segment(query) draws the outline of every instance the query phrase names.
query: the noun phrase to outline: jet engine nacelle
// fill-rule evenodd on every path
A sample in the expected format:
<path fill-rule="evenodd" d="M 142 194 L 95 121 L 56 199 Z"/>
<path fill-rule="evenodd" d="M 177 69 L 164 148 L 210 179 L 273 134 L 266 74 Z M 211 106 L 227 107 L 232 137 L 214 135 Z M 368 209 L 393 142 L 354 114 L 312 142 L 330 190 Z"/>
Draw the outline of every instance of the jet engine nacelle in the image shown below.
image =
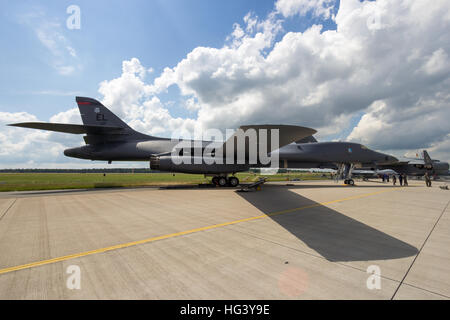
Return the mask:
<path fill-rule="evenodd" d="M 247 164 L 225 164 L 215 163 L 213 158 L 192 157 L 188 156 L 172 158 L 172 156 L 163 156 L 159 157 L 150 157 L 150 168 L 153 170 L 172 172 L 191 173 L 214 174 L 232 173 L 244 171 L 248 170 L 250 166 Z"/>

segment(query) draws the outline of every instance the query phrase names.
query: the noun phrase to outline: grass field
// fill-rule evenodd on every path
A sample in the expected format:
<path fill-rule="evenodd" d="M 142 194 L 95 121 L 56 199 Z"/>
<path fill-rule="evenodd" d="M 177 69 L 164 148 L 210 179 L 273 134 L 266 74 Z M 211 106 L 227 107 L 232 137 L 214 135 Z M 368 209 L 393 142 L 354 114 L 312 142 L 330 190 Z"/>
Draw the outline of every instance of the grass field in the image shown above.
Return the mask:
<path fill-rule="evenodd" d="M 206 178 L 202 175 L 162 173 L 107 173 L 105 176 L 100 173 L 0 173 L 0 191 L 19 191 L 42 190 L 69 189 L 99 188 L 116 187 L 158 186 L 158 185 L 181 184 L 193 184 L 204 183 L 210 181 L 210 177 Z M 316 179 L 324 179 L 321 174 L 315 173 L 294 173 L 270 175 L 257 175 L 249 173 L 240 173 L 236 175 L 242 182 L 250 182 L 255 180 L 262 176 L 267 176 L 269 181 L 283 181 L 295 179 L 307 180 Z"/>

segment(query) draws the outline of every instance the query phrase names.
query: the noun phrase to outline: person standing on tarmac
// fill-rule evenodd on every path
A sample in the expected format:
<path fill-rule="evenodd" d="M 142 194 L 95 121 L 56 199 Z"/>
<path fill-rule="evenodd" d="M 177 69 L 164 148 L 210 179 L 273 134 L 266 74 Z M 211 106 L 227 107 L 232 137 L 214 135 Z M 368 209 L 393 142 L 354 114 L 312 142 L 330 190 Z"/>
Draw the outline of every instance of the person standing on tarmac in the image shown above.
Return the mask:
<path fill-rule="evenodd" d="M 403 184 L 403 176 L 401 173 L 399 176 L 399 183 L 401 187 Z"/>
<path fill-rule="evenodd" d="M 403 182 L 404 186 L 408 186 L 407 177 L 407 176 L 405 173 L 403 176 Z"/>
<path fill-rule="evenodd" d="M 431 179 L 427 171 L 424 176 L 426 184 L 427 187 L 431 187 Z"/>
<path fill-rule="evenodd" d="M 396 179 L 397 181 L 396 176 L 397 175 L 393 175 L 392 178 L 394 187 L 396 184 Z"/>

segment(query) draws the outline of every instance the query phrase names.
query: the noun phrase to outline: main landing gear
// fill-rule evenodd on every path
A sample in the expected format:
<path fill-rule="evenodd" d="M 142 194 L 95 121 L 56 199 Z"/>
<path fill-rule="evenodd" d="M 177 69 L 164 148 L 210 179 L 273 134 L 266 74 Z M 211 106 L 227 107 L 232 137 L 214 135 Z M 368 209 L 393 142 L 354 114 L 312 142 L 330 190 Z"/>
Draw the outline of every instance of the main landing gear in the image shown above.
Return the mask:
<path fill-rule="evenodd" d="M 345 179 L 344 182 L 344 184 L 347 184 L 353 186 L 354 184 L 354 180 L 352 179 Z"/>
<path fill-rule="evenodd" d="M 233 176 L 229 177 L 223 176 L 214 176 L 212 179 L 212 183 L 218 186 L 223 187 L 229 186 L 231 187 L 235 187 L 239 185 L 239 179 Z"/>

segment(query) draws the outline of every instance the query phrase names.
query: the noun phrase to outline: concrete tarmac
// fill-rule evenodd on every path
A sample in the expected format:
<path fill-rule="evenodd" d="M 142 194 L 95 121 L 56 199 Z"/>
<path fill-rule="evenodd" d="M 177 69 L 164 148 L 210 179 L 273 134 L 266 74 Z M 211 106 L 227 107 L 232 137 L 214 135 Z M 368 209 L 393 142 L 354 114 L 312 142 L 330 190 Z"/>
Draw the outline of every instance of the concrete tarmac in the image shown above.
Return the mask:
<path fill-rule="evenodd" d="M 35 192 L 12 192 L 0 194 L 0 299 L 450 299 L 450 191 L 438 188 L 441 183 L 433 182 L 433 188 L 426 188 L 423 182 L 409 180 L 410 187 L 397 187 L 377 182 L 358 182 L 356 187 L 343 186 L 332 181 L 275 183 L 266 183 L 259 192 L 238 192 L 234 189 L 162 189 L 154 188 Z M 80 270 L 71 275 L 69 266 L 74 266 Z M 79 279 L 80 289 L 69 289 L 74 284 Z"/>

